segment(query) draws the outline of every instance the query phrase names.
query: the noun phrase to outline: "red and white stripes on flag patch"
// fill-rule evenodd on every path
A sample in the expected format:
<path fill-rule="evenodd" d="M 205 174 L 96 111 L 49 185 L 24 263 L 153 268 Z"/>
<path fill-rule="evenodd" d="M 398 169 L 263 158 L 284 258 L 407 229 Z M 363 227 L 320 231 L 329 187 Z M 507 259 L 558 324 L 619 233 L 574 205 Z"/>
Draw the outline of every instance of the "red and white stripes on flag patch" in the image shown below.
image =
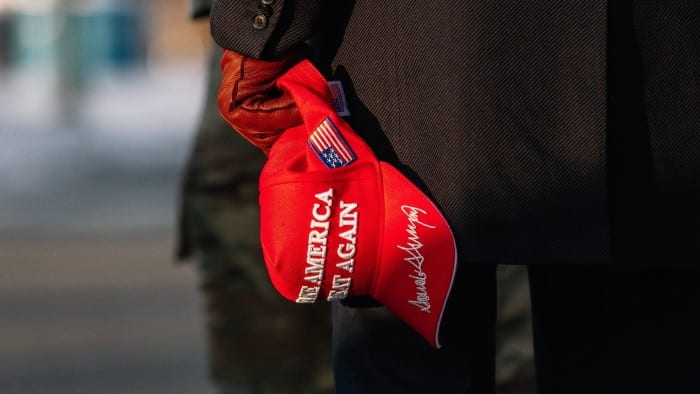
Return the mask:
<path fill-rule="evenodd" d="M 330 118 L 326 117 L 321 123 L 313 132 L 309 138 L 308 143 L 311 148 L 327 167 L 332 168 L 342 167 L 349 164 L 356 159 L 356 155 L 342 136 L 337 128 Z"/>

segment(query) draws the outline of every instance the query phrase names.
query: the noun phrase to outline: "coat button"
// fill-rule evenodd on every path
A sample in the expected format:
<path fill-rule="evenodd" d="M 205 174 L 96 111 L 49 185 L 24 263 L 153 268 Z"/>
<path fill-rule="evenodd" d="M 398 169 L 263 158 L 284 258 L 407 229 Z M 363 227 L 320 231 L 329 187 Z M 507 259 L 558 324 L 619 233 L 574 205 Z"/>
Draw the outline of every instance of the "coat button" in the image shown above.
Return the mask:
<path fill-rule="evenodd" d="M 260 30 L 266 28 L 268 24 L 268 19 L 265 15 L 261 14 L 256 14 L 253 20 L 253 28 L 257 30 Z"/>
<path fill-rule="evenodd" d="M 261 3 L 265 5 L 270 5 L 274 3 L 274 0 L 261 0 Z"/>

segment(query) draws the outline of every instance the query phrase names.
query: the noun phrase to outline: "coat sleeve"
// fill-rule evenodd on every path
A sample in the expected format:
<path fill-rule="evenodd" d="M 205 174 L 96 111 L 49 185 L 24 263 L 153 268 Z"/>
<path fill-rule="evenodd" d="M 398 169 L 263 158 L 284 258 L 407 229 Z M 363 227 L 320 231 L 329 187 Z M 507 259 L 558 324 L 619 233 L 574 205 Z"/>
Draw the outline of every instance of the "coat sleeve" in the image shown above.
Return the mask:
<path fill-rule="evenodd" d="M 311 36 L 319 15 L 322 0 L 215 0 L 210 16 L 212 36 L 219 46 L 256 59 L 270 60 L 299 45 Z"/>

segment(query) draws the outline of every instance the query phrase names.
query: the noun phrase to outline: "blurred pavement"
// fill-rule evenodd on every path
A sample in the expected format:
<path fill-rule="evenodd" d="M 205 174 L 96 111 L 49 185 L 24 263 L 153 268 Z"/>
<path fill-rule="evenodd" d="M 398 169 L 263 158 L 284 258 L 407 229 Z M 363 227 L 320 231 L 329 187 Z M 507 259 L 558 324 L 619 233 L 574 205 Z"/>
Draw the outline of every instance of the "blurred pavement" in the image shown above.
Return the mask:
<path fill-rule="evenodd" d="M 0 257 L 3 272 L 0 279 L 0 392 L 21 394 L 104 393 L 208 393 L 204 361 L 202 319 L 195 290 L 195 280 L 190 267 L 175 268 L 169 260 L 170 238 L 154 232 L 128 234 L 107 234 L 88 236 L 25 237 L 19 240 L 0 239 Z"/>

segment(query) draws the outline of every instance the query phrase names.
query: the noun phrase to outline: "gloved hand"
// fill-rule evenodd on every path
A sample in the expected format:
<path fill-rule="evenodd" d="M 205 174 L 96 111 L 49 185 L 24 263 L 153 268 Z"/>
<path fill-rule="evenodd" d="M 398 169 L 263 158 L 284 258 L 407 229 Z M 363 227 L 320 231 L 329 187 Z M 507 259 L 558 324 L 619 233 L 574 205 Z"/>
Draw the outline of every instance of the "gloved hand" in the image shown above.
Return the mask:
<path fill-rule="evenodd" d="M 272 145 L 283 131 L 301 123 L 302 121 L 294 101 L 288 93 L 280 91 L 275 85 L 277 78 L 305 57 L 307 50 L 299 49 L 290 52 L 278 60 L 272 61 L 259 60 L 244 56 L 229 50 L 225 50 L 221 61 L 222 79 L 218 94 L 218 107 L 225 120 L 241 135 L 267 155 Z"/>

